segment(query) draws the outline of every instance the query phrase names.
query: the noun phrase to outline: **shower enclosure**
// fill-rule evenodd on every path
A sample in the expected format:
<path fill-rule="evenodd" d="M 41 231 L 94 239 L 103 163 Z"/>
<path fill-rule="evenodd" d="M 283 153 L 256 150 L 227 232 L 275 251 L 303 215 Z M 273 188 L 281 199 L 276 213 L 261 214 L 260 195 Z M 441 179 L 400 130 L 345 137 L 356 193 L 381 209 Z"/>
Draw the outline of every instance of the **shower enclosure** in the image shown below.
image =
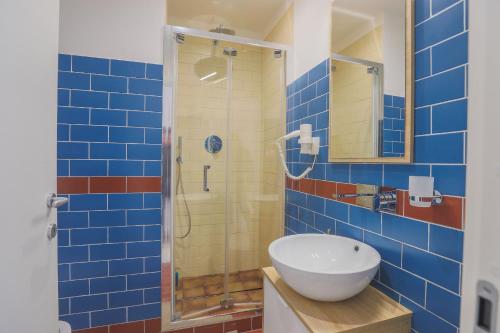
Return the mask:
<path fill-rule="evenodd" d="M 269 243 L 283 234 L 284 178 L 273 141 L 285 133 L 285 76 L 286 46 L 232 36 L 229 29 L 220 29 L 210 32 L 168 26 L 165 35 L 165 83 L 163 129 L 163 232 L 162 275 L 163 329 L 188 323 L 194 324 L 219 320 L 232 313 L 261 309 L 263 301 L 261 267 L 270 265 L 267 250 Z"/>

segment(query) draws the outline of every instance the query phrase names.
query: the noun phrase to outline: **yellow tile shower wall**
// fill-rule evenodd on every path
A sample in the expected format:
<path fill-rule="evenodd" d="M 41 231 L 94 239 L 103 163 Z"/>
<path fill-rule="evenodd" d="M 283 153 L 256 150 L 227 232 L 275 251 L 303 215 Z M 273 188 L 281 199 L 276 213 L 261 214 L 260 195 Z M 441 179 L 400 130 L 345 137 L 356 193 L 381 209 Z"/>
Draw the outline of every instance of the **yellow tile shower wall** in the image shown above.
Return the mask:
<path fill-rule="evenodd" d="M 373 143 L 372 112 L 372 76 L 365 71 L 367 66 L 338 61 L 333 61 L 336 68 L 331 77 L 332 95 L 331 116 L 331 154 L 334 158 L 373 157 L 374 151 Z M 382 27 L 378 27 L 339 52 L 343 55 L 381 63 L 383 62 L 382 34 Z"/>
<path fill-rule="evenodd" d="M 266 51 L 256 47 L 218 43 L 216 55 L 222 56 L 223 47 L 235 47 L 239 53 L 233 59 L 232 92 L 230 102 L 230 127 L 229 140 L 226 132 L 227 110 L 227 80 L 213 85 L 201 82 L 194 72 L 194 63 L 211 54 L 211 41 L 186 36 L 186 42 L 179 47 L 179 70 L 176 99 L 176 137 L 183 136 L 183 156 L 182 175 L 186 198 L 192 217 L 192 230 L 189 236 L 175 241 L 175 269 L 184 277 L 224 273 L 225 239 L 226 159 L 228 144 L 230 148 L 229 160 L 231 173 L 227 175 L 229 181 L 230 205 L 228 212 L 229 226 L 229 272 L 262 267 L 262 258 L 267 256 L 267 246 L 263 249 L 263 242 L 267 244 L 270 238 L 281 236 L 274 230 L 282 227 L 282 194 L 284 190 L 283 180 L 276 177 L 278 171 L 274 169 L 276 152 L 271 143 L 274 138 L 283 134 L 277 130 L 285 123 L 279 119 L 281 111 L 274 95 L 279 86 L 281 60 L 272 58 L 272 51 Z M 179 190 L 176 199 L 176 237 L 182 236 L 187 230 L 188 219 L 182 195 Z M 208 154 L 204 148 L 205 137 L 218 134 L 223 140 L 223 150 L 216 154 Z M 208 175 L 210 192 L 203 192 L 203 165 L 211 165 Z"/>

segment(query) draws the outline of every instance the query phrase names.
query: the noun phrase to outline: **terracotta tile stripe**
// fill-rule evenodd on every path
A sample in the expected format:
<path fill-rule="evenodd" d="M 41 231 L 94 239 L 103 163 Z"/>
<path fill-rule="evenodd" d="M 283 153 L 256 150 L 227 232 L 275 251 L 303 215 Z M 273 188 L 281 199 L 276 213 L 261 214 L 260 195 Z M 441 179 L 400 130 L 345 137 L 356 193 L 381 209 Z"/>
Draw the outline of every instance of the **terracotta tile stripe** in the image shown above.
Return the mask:
<path fill-rule="evenodd" d="M 133 322 L 120 324 L 112 325 L 109 328 L 109 333 L 144 333 L 145 327 L 144 329 L 145 325 L 144 321 L 141 321 L 137 322 Z"/>
<path fill-rule="evenodd" d="M 88 193 L 89 189 L 88 182 L 88 177 L 57 177 L 57 192 L 60 194 L 79 194 Z"/>
<path fill-rule="evenodd" d="M 90 177 L 90 193 L 126 193 L 127 185 L 126 177 Z"/>
<path fill-rule="evenodd" d="M 161 192 L 161 177 L 127 177 L 127 193 L 136 192 Z"/>
<path fill-rule="evenodd" d="M 159 318 L 155 318 L 157 319 L 153 319 L 145 320 L 145 333 L 161 333 L 161 319 Z"/>
<path fill-rule="evenodd" d="M 409 203 L 408 192 L 404 190 L 398 190 L 398 205 L 396 211 L 397 215 L 433 223 L 458 229 L 463 229 L 463 225 L 465 205 L 465 198 L 461 197 L 443 196 L 443 204 L 437 206 L 433 206 L 429 208 L 421 208 L 410 206 Z M 286 180 L 287 188 L 305 193 L 313 194 L 327 199 L 336 200 L 333 195 L 337 193 L 355 193 L 356 189 L 355 184 L 345 183 L 337 183 L 328 181 L 307 179 L 299 180 L 300 186 L 295 186 L 293 181 Z M 349 199 L 339 199 L 338 201 L 356 205 L 356 199 L 351 198 Z"/>
<path fill-rule="evenodd" d="M 95 328 L 85 329 L 81 330 L 73 331 L 73 333 L 108 333 L 108 326 L 103 326 L 105 327 L 99 327 Z"/>
<path fill-rule="evenodd" d="M 252 328 L 252 320 L 249 318 L 245 318 L 247 319 L 242 319 L 233 321 L 225 322 L 224 325 L 224 333 L 230 332 L 232 331 L 243 332 L 247 332 L 251 330 Z"/>
<path fill-rule="evenodd" d="M 161 177 L 57 177 L 57 192 L 60 194 L 77 194 L 100 193 L 126 193 L 155 192 L 161 192 Z"/>

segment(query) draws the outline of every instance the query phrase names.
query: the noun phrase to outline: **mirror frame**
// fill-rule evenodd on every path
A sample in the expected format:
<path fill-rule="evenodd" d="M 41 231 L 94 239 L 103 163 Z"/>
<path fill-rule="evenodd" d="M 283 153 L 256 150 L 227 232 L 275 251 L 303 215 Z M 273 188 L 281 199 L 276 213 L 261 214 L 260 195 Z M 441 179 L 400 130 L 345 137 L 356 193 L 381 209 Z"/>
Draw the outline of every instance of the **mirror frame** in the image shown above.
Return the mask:
<path fill-rule="evenodd" d="M 415 0 L 405 0 L 405 14 L 406 18 L 405 27 L 405 115 L 405 154 L 401 157 L 384 157 L 362 158 L 332 158 L 332 153 L 333 145 L 330 144 L 331 139 L 330 132 L 332 128 L 331 123 L 332 102 L 329 103 L 329 129 L 328 138 L 329 142 L 328 149 L 328 162 L 333 163 L 353 163 L 378 164 L 382 163 L 389 164 L 409 164 L 413 162 L 414 152 L 414 87 L 415 83 L 414 66 L 414 14 Z M 332 76 L 330 70 L 330 86 L 329 99 L 331 102 L 332 94 Z M 331 70 L 331 64 L 333 56 L 329 59 Z"/>

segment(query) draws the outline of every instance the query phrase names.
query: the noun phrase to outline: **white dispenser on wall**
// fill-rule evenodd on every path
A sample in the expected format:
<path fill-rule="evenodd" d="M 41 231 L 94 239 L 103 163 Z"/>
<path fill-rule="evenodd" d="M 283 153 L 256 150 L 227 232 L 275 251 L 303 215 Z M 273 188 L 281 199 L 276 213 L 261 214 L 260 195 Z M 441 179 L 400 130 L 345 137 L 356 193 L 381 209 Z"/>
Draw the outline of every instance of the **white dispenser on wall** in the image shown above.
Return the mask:
<path fill-rule="evenodd" d="M 284 136 L 277 139 L 275 143 L 276 143 L 283 167 L 287 176 L 292 179 L 297 180 L 304 178 L 308 174 L 312 171 L 315 165 L 320 146 L 320 137 L 312 137 L 312 124 L 301 124 L 299 130 L 294 131 Z M 283 152 L 282 141 L 286 142 L 288 140 L 299 137 L 298 142 L 300 146 L 300 154 L 314 155 L 314 159 L 312 165 L 306 168 L 303 173 L 298 176 L 293 176 L 287 167 L 285 157 Z"/>

